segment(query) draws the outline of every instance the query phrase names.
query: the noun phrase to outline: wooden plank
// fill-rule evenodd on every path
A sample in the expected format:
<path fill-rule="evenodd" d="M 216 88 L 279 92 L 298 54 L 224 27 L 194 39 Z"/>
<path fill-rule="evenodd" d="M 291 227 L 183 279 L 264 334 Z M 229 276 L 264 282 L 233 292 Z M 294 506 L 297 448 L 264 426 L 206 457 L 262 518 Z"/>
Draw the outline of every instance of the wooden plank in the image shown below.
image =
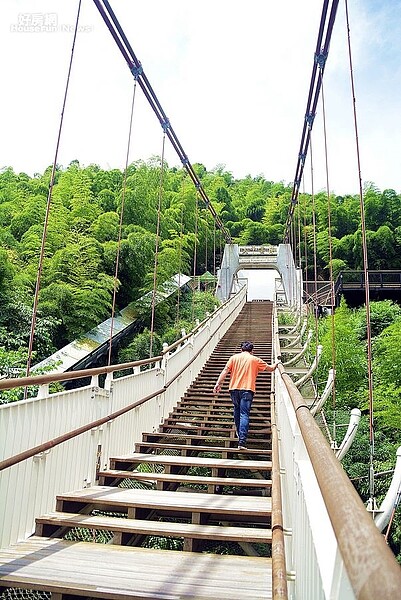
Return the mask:
<path fill-rule="evenodd" d="M 272 598 L 271 560 L 267 558 L 188 553 L 78 542 L 33 537 L 27 541 L 0 552 L 0 584 L 6 586 L 33 589 L 58 593 L 85 594 L 89 597 L 116 600 L 124 600 L 128 598 L 163 600 L 232 600 L 239 597 L 243 600 L 266 600 Z"/>
<path fill-rule="evenodd" d="M 72 528 L 76 527 L 117 532 L 123 532 L 166 537 L 178 537 L 227 541 L 260 542 L 271 542 L 272 531 L 266 528 L 217 526 L 213 525 L 197 525 L 189 523 L 179 523 L 145 520 L 137 520 L 104 516 L 93 516 L 71 513 L 56 512 L 44 515 L 36 519 L 36 523 L 41 526 L 50 525 L 55 528 Z"/>
<path fill-rule="evenodd" d="M 233 454 L 244 453 L 243 449 L 240 452 L 237 447 L 207 446 L 184 444 L 179 444 L 156 442 L 140 442 L 135 444 L 136 451 L 139 453 L 143 452 L 140 448 L 158 449 L 162 451 L 166 449 L 182 451 L 183 450 L 186 452 L 191 451 L 195 451 L 199 453 L 229 453 Z M 248 448 L 245 452 L 249 455 L 255 454 L 256 455 L 266 455 L 271 454 L 271 450 L 259 448 L 254 449 Z"/>
<path fill-rule="evenodd" d="M 238 469 L 262 471 L 271 470 L 271 461 L 262 460 L 258 461 L 254 460 L 228 459 L 193 457 L 186 457 L 167 455 L 155 455 L 143 453 L 135 453 L 133 454 L 110 458 L 110 465 L 117 463 L 127 463 L 132 465 L 144 463 L 153 464 L 163 464 L 183 466 L 189 466 L 210 467 L 208 468 L 216 467 L 226 469 Z"/>
<path fill-rule="evenodd" d="M 183 416 L 189 414 L 194 414 L 198 416 L 202 416 L 203 414 L 215 417 L 216 418 L 224 418 L 233 421 L 233 414 L 232 407 L 226 409 L 221 411 L 213 410 L 208 409 L 208 407 L 191 404 L 187 406 L 181 407 L 177 407 L 169 416 Z M 256 415 L 266 418 L 270 418 L 271 413 L 270 409 L 262 407 L 253 407 L 251 415 L 255 411 Z"/>
<path fill-rule="evenodd" d="M 196 393 L 190 388 L 191 391 L 186 393 L 179 405 L 186 405 L 191 402 L 195 402 L 200 405 L 200 404 L 210 406 L 218 404 L 218 406 L 232 408 L 232 402 L 228 390 L 223 390 L 218 397 L 212 396 L 219 399 L 215 400 L 206 396 L 205 391 L 200 390 Z M 259 405 L 266 408 L 270 406 L 270 396 L 262 397 L 259 387 L 257 394 L 253 399 L 252 406 Z"/>
<path fill-rule="evenodd" d="M 93 487 L 57 495 L 57 505 L 90 505 L 94 507 L 112 507 L 117 511 L 133 507 L 137 507 L 156 510 L 177 510 L 190 513 L 199 512 L 217 515 L 237 515 L 264 518 L 269 516 L 271 511 L 271 497 L 224 495 L 215 495 L 204 493 L 198 493 L 148 490 L 140 489 L 127 489 L 103 486 L 93 486 Z M 65 512 L 79 512 L 70 509 Z"/>
<path fill-rule="evenodd" d="M 232 415 L 224 415 L 212 413 L 204 409 L 203 412 L 184 412 L 174 411 L 168 415 L 168 419 L 179 419 L 202 420 L 208 420 L 217 423 L 228 423 L 232 425 L 233 421 Z M 250 421 L 264 421 L 268 420 L 267 416 L 255 414 L 252 411 L 250 415 Z"/>
<path fill-rule="evenodd" d="M 246 478 L 218 477 L 184 475 L 178 474 L 154 473 L 148 473 L 131 471 L 117 470 L 108 470 L 99 472 L 99 485 L 108 485 L 103 479 L 132 479 L 141 481 L 154 480 L 168 482 L 180 482 L 190 484 L 215 485 L 226 486 L 239 486 L 265 488 L 271 488 L 271 480 L 255 478 L 254 479 Z"/>
<path fill-rule="evenodd" d="M 174 439 L 178 438 L 182 439 L 189 440 L 188 443 L 195 441 L 195 442 L 202 441 L 213 443 L 213 444 L 231 442 L 237 444 L 237 439 L 235 435 L 234 429 L 227 432 L 229 435 L 220 436 L 210 435 L 194 435 L 190 432 L 161 432 L 143 433 L 142 436 L 145 444 L 148 439 L 153 442 L 153 441 L 165 439 Z"/>
<path fill-rule="evenodd" d="M 204 447 L 209 447 L 212 445 L 217 448 L 224 448 L 224 446 L 217 446 L 217 443 L 230 443 L 236 446 L 238 441 L 233 427 L 232 429 L 226 432 L 230 435 L 221 436 L 209 435 L 194 435 L 190 432 L 146 432 L 142 434 L 145 444 L 149 442 L 154 443 L 158 440 L 162 440 L 177 439 L 186 440 L 186 443 L 190 444 L 200 442 L 206 442 L 211 445 L 203 444 Z M 268 453 L 272 451 L 268 448 L 262 451 Z M 262 442 L 259 438 L 257 442 L 259 446 Z M 252 436 L 248 436 L 249 441 L 252 441 Z M 262 443 L 266 446 L 266 442 Z"/>
<path fill-rule="evenodd" d="M 159 428 L 162 432 L 164 428 L 171 429 L 187 429 L 190 431 L 206 431 L 215 433 L 220 432 L 228 433 L 233 430 L 233 426 L 222 427 L 218 427 L 213 424 L 209 423 L 205 423 L 201 425 L 192 425 L 192 423 L 181 421 L 166 419 Z M 255 434 L 271 434 L 271 428 L 263 425 L 258 426 L 250 424 L 249 433 L 250 435 Z"/>

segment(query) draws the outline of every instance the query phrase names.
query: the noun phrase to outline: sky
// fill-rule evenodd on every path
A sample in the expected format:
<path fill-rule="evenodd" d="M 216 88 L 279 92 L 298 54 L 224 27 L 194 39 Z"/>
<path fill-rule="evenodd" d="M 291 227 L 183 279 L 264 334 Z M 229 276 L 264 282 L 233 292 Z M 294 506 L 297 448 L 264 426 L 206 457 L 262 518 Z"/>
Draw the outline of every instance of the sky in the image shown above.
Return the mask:
<path fill-rule="evenodd" d="M 323 0 L 207 0 L 187 2 L 180 0 L 109 0 L 191 163 L 202 163 L 209 171 L 221 165 L 236 178 L 263 175 L 268 181 L 292 183 L 295 173 Z M 78 0 L 2 0 L 0 7 L 0 60 L 3 86 L 0 96 L 0 169 L 11 165 L 16 172 L 40 173 L 53 162 L 72 43 Z M 348 0 L 362 182 L 373 182 L 380 190 L 392 188 L 401 193 L 401 0 Z M 82 9 L 57 163 L 66 167 L 74 159 L 84 165 L 96 163 L 103 168 L 124 168 L 134 80 L 92 0 L 82 0 Z M 313 129 L 313 190 L 326 189 L 327 177 L 330 190 L 337 194 L 358 193 L 359 184 L 344 2 L 340 1 L 324 78 L 328 175 L 325 166 L 322 107 L 320 102 Z M 161 155 L 163 132 L 139 87 L 135 99 L 130 161 Z M 167 140 L 166 159 L 170 167 L 181 163 Z M 303 190 L 311 192 L 311 164 L 306 164 Z"/>
<path fill-rule="evenodd" d="M 276 297 L 275 291 L 276 287 L 275 283 L 276 279 L 280 277 L 278 272 L 274 269 L 270 269 L 262 270 L 257 269 L 253 270 L 240 270 L 237 277 L 246 279 L 248 287 L 247 292 L 247 301 L 258 300 L 270 300 L 274 301 Z"/>

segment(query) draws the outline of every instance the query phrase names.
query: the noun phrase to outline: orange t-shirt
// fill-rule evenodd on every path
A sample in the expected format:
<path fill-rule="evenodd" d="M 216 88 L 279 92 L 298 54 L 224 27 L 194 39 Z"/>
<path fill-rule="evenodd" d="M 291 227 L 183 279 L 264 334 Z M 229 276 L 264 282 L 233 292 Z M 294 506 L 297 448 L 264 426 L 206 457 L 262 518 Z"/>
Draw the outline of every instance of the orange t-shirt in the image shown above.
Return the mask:
<path fill-rule="evenodd" d="M 256 380 L 258 373 L 267 369 L 268 365 L 266 362 L 248 352 L 245 351 L 231 356 L 227 363 L 226 367 L 230 373 L 229 390 L 236 389 L 242 389 L 251 390 L 255 392 Z"/>

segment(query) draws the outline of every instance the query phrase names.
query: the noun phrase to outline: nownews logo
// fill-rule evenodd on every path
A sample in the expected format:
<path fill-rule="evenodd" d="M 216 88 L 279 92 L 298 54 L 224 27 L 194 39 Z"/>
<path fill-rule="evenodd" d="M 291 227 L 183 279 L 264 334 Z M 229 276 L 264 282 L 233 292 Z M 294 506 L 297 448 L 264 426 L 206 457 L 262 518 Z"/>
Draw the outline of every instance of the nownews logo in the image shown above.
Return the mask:
<path fill-rule="evenodd" d="M 60 24 L 58 21 L 58 17 L 57 13 L 20 13 L 17 17 L 17 23 L 11 24 L 10 29 L 11 32 L 20 33 L 47 33 L 64 32 L 69 33 L 74 32 L 76 26 L 67 24 Z M 82 32 L 87 33 L 93 31 L 93 26 L 83 25 L 78 27 L 78 32 Z"/>

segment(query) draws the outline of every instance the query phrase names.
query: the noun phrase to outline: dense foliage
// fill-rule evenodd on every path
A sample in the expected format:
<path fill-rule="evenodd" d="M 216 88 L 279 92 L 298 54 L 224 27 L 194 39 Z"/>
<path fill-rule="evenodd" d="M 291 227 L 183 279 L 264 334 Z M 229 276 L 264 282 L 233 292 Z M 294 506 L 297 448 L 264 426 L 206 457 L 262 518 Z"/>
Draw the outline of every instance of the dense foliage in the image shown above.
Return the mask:
<path fill-rule="evenodd" d="M 120 245 L 117 291 L 117 308 L 122 308 L 153 287 L 156 242 L 157 204 L 160 185 L 160 160 L 154 159 L 147 163 L 139 162 L 129 166 L 125 186 L 123 173 L 117 170 L 104 171 L 95 165 L 82 168 L 76 160 L 65 169 L 57 168 L 49 213 L 39 297 L 34 349 L 36 361 L 42 359 L 109 316 L 113 294 L 117 252 Z M 32 178 L 23 173 L 17 174 L 7 167 L 0 174 L 0 329 L 1 365 L 16 366 L 25 360 L 30 331 L 30 326 L 50 180 L 50 168 Z M 196 190 L 183 171 L 166 167 L 163 176 L 162 211 L 158 247 L 156 284 L 165 281 L 178 272 L 192 274 L 195 264 L 197 274 L 213 269 L 216 263 L 212 248 L 221 249 L 221 239 L 214 229 L 211 215 L 197 198 Z M 221 177 L 216 174 L 208 175 L 200 165 L 199 172 L 212 188 Z M 124 207 L 119 244 L 120 215 L 124 195 Z"/>
<path fill-rule="evenodd" d="M 342 425 L 348 423 L 350 410 L 357 406 L 362 412 L 362 420 L 354 443 L 343 461 L 346 469 L 363 499 L 369 499 L 369 472 L 370 450 L 367 349 L 366 344 L 366 308 L 349 309 L 343 300 L 334 315 L 334 328 L 331 316 L 319 320 L 318 329 L 319 343 L 323 344 L 323 352 L 318 371 L 318 378 L 323 385 L 329 369 L 334 365 L 336 370 L 335 394 L 330 406 L 325 409 L 326 415 L 338 444 L 342 441 L 345 431 Z M 401 307 L 386 299 L 386 301 L 372 302 L 370 311 L 372 339 L 373 407 L 374 469 L 376 473 L 386 473 L 394 468 L 396 452 L 401 440 Z M 401 562 L 401 516 L 398 510 L 391 529 L 390 542 L 393 550 Z M 375 479 L 375 492 L 379 505 L 387 491 L 391 478 L 391 473 Z"/>
<path fill-rule="evenodd" d="M 122 308 L 152 288 L 155 260 L 158 203 L 161 178 L 160 159 L 154 158 L 147 162 L 139 161 L 129 166 L 124 186 L 124 175 L 119 169 L 103 170 L 97 165 L 82 166 L 75 160 L 67 168 L 57 167 L 49 213 L 35 334 L 35 361 L 40 360 L 109 316 L 113 294 L 117 252 L 120 246 L 116 308 Z M 51 168 L 32 177 L 5 167 L 0 174 L 0 371 L 23 367 L 26 361 L 32 310 L 48 197 Z M 178 272 L 201 274 L 218 266 L 224 241 L 184 170 L 165 166 L 162 178 L 161 212 L 156 281 L 161 282 Z M 202 164 L 194 167 L 213 205 L 235 241 L 241 244 L 277 244 L 282 242 L 292 187 L 268 181 L 261 176 L 236 179 L 221 166 L 208 173 Z M 346 419 L 348 410 L 357 405 L 365 414 L 357 439 L 344 463 L 363 497 L 367 496 L 367 462 L 369 457 L 367 411 L 366 323 L 363 310 L 351 311 L 343 303 L 335 313 L 336 406 L 328 410 L 329 419 Z M 401 309 L 388 301 L 372 305 L 373 365 L 376 438 L 375 469 L 385 471 L 392 467 L 401 429 Z M 318 275 L 327 279 L 330 267 L 335 277 L 341 269 L 361 269 L 362 259 L 359 196 L 330 196 L 330 214 L 332 262 L 330 266 L 328 197 L 321 191 L 312 201 L 308 194 L 301 194 L 294 216 L 301 229 L 301 256 L 313 256 L 315 242 L 312 223 L 312 205 L 316 207 L 316 243 Z M 364 190 L 369 269 L 401 269 L 401 197 L 392 189 L 381 191 L 369 183 Z M 196 318 L 203 318 L 205 310 L 211 310 L 215 299 L 206 293 L 202 300 L 182 299 L 180 310 L 170 304 L 157 309 L 153 351 L 157 353 L 162 341 L 173 342 L 183 328 L 190 328 Z M 319 320 L 319 341 L 325 346 L 318 377 L 323 381 L 332 363 L 332 335 L 331 318 Z M 150 333 L 146 330 L 120 352 L 120 360 L 143 358 L 149 353 Z M 392 548 L 400 556 L 401 522 L 398 516 L 392 531 Z M 384 492 L 387 482 L 379 478 L 377 485 L 378 496 Z M 314 278 L 312 265 L 304 265 L 310 278 Z M 120 228 L 120 216 L 123 203 L 124 209 Z"/>
<path fill-rule="evenodd" d="M 124 200 L 119 261 L 117 303 L 121 308 L 151 288 L 153 281 L 158 198 L 161 178 L 160 159 L 154 158 L 147 162 L 139 161 L 129 166 L 124 187 L 124 174 L 118 169 L 105 171 L 96 165 L 83 167 L 75 160 L 67 168 L 57 167 L 49 214 L 39 298 L 39 310 L 34 349 L 39 360 L 104 319 L 110 313 L 119 236 L 121 207 Z M 0 345 L 7 351 L 18 351 L 26 346 L 29 335 L 32 300 L 35 288 L 51 172 L 50 166 L 44 173 L 32 177 L 5 167 L 0 174 Z M 190 274 L 212 270 L 219 258 L 224 241 L 214 227 L 211 215 L 197 196 L 195 188 L 183 169 L 164 167 L 163 178 L 162 203 L 156 279 L 161 282 L 179 271 Z M 281 243 L 291 194 L 291 186 L 265 180 L 261 175 L 237 180 L 220 166 L 208 173 L 202 165 L 194 165 L 197 173 L 216 210 L 236 241 L 242 244 Z M 401 268 L 401 220 L 400 197 L 392 190 L 379 191 L 372 183 L 365 188 L 365 207 L 370 268 Z M 333 250 L 332 270 L 361 268 L 360 213 L 358 196 L 332 196 L 330 200 Z M 327 276 L 329 266 L 327 196 L 324 192 L 316 194 L 317 266 L 320 274 Z M 303 222 L 302 245 L 306 242 L 311 256 L 314 244 L 312 233 L 312 203 L 309 195 L 301 195 L 295 217 Z"/>

